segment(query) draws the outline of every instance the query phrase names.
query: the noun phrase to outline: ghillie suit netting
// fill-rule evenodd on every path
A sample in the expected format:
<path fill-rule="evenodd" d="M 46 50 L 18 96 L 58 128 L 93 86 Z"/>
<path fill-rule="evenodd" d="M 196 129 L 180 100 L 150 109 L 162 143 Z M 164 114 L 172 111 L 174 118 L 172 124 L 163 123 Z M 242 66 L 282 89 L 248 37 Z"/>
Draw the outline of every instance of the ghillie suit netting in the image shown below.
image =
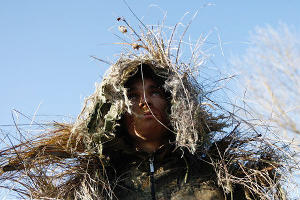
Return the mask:
<path fill-rule="evenodd" d="M 1 180 L 1 187 L 13 190 L 22 198 L 43 199 L 102 199 L 115 199 L 114 193 L 115 183 L 110 182 L 106 169 L 111 163 L 103 152 L 104 145 L 115 138 L 121 117 L 126 112 L 131 113 L 131 103 L 127 96 L 127 91 L 123 84 L 137 71 L 137 66 L 144 65 L 150 66 L 157 75 L 165 79 L 164 89 L 171 94 L 171 105 L 169 118 L 172 128 L 172 132 L 176 138 L 176 148 L 186 148 L 196 156 L 205 155 L 209 157 L 210 163 L 214 168 L 217 175 L 217 183 L 227 196 L 233 193 L 233 188 L 237 185 L 242 188 L 247 199 L 285 199 L 286 195 L 282 186 L 294 167 L 293 159 L 286 145 L 267 139 L 261 133 L 264 129 L 240 118 L 233 112 L 227 111 L 209 97 L 210 92 L 201 82 L 201 74 L 206 61 L 207 57 L 201 48 L 206 38 L 201 38 L 194 44 L 189 45 L 193 48 L 191 56 L 186 62 L 180 58 L 184 35 L 190 24 L 185 27 L 178 40 L 173 39 L 177 36 L 178 23 L 173 27 L 168 40 L 165 39 L 163 26 L 152 27 L 146 26 L 142 23 L 139 34 L 124 18 L 118 18 L 119 23 L 124 23 L 118 27 L 121 32 L 128 35 L 131 41 L 126 44 L 128 48 L 110 68 L 101 83 L 97 85 L 94 93 L 86 99 L 84 106 L 76 121 L 72 124 L 58 123 L 53 123 L 52 130 L 36 137 L 11 146 L 0 151 Z M 7 182 L 14 183 L 14 187 L 9 187 Z"/>

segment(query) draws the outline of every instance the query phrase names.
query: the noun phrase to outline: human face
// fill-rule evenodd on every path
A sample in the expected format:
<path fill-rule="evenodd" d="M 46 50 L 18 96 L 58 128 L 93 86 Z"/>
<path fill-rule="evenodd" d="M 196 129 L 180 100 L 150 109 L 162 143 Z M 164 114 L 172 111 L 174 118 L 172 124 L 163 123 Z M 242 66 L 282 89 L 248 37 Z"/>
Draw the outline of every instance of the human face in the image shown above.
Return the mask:
<path fill-rule="evenodd" d="M 128 132 L 130 136 L 136 140 L 143 141 L 162 141 L 164 137 L 168 131 L 166 127 L 164 127 L 169 125 L 167 114 L 167 110 L 168 104 L 165 93 L 151 78 L 144 78 L 144 85 L 142 80 L 137 80 L 132 82 L 129 86 L 128 96 L 132 103 L 132 114 L 125 114 L 125 125 Z"/>

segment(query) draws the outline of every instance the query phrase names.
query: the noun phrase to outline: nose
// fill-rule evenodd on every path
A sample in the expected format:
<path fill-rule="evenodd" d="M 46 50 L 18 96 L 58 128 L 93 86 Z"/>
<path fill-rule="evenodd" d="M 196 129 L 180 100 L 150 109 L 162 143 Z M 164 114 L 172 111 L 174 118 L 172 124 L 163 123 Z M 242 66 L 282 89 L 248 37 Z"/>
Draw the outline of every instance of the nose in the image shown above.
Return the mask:
<path fill-rule="evenodd" d="M 139 102 L 139 107 L 142 108 L 146 106 L 148 107 L 147 104 L 150 106 L 151 105 L 151 101 L 150 98 L 145 97 L 147 96 L 142 95 Z"/>

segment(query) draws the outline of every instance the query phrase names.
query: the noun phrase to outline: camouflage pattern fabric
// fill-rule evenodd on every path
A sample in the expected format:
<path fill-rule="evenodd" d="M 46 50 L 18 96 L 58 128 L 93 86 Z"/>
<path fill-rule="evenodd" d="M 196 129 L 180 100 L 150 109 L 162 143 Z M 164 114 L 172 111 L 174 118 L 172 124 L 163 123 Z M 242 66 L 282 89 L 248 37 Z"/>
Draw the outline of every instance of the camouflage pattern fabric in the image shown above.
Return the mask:
<path fill-rule="evenodd" d="M 116 199 L 133 200 L 143 200 L 152 199 L 150 187 L 150 163 L 149 159 L 153 157 L 155 171 L 154 176 L 155 181 L 156 199 L 159 200 L 182 200 L 220 200 L 225 199 L 223 192 L 217 185 L 217 178 L 214 169 L 205 158 L 198 158 L 187 151 L 184 152 L 179 149 L 174 150 L 175 146 L 171 144 L 167 144 L 158 149 L 155 153 L 151 154 L 133 149 L 131 145 L 126 143 L 127 138 L 120 138 L 112 142 L 105 144 L 103 153 L 108 156 L 106 158 L 110 160 L 111 165 L 106 169 L 109 176 L 114 178 L 110 180 L 111 183 L 114 187 L 114 194 L 116 195 Z M 244 196 L 239 195 L 239 199 L 244 199 Z"/>

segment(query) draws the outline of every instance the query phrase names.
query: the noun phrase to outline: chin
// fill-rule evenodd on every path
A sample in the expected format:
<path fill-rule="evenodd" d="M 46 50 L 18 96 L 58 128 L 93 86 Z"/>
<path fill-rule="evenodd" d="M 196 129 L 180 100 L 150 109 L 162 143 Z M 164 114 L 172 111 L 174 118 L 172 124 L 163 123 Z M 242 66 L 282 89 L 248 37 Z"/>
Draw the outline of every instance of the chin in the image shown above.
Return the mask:
<path fill-rule="evenodd" d="M 153 140 L 161 138 L 163 138 L 166 133 L 167 133 L 167 129 L 159 124 L 159 126 L 148 126 L 150 127 L 146 129 L 145 127 L 142 129 L 138 129 L 134 130 L 136 136 L 138 136 L 144 139 L 145 140 Z"/>

